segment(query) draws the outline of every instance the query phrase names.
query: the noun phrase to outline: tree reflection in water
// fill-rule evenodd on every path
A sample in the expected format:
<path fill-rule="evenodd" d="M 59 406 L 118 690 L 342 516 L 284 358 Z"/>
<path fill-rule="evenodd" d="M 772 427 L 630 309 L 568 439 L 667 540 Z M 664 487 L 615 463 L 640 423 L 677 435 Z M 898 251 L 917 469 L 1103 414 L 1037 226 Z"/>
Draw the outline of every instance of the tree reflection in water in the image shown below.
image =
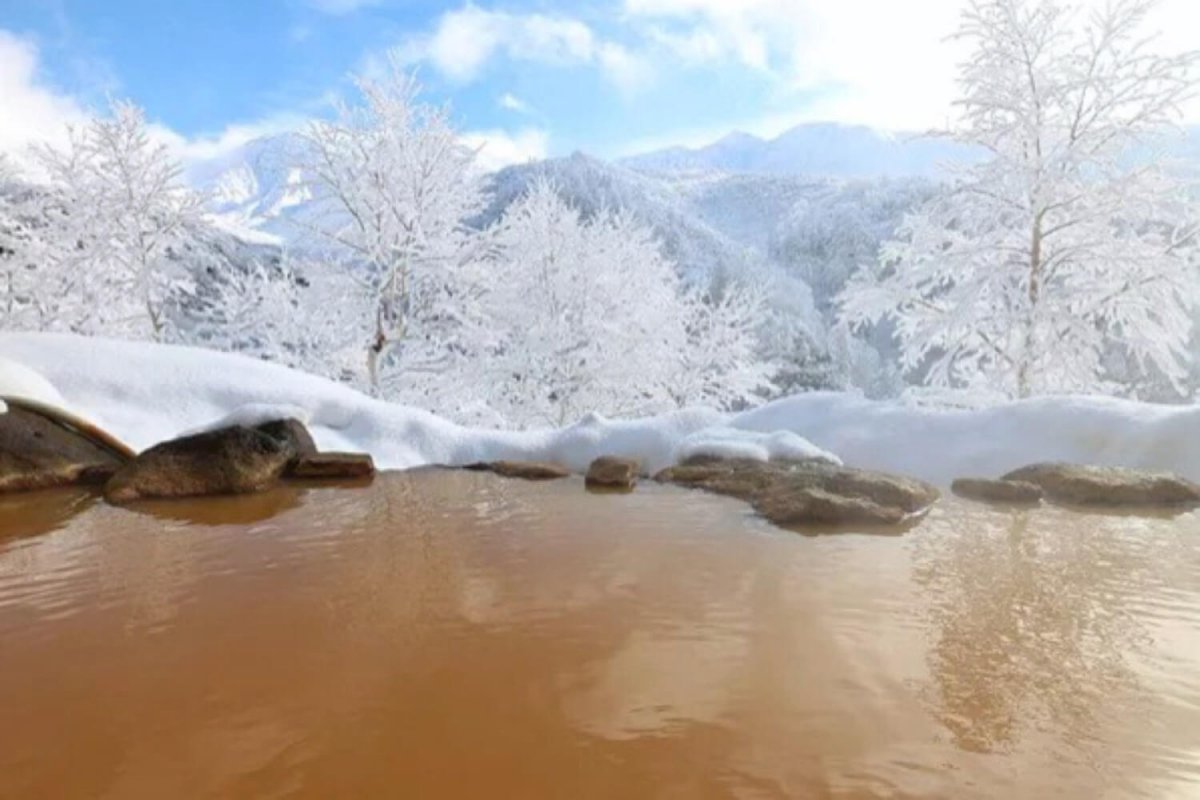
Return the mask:
<path fill-rule="evenodd" d="M 953 531 L 945 519 L 935 519 L 915 545 L 915 579 L 930 600 L 931 629 L 937 638 L 928 654 L 935 685 L 937 714 L 960 748 L 975 752 L 1005 752 L 1032 735 L 1051 734 L 1050 741 L 1066 743 L 1085 757 L 1112 719 L 1098 719 L 1098 714 L 1118 714 L 1120 708 L 1144 691 L 1132 658 L 1154 642 L 1143 617 L 1133 612 L 1136 598 L 1162 585 L 1156 569 L 1162 543 L 1157 521 L 1113 516 L 1080 514 L 1062 509 L 1002 511 L 962 505 L 953 511 Z"/>

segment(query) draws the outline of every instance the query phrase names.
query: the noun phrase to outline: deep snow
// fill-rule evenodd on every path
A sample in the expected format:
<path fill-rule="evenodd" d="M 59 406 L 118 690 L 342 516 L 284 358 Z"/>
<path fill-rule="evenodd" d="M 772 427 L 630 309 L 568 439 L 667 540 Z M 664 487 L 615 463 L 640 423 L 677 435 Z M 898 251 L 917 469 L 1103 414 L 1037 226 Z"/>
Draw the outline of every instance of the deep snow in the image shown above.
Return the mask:
<path fill-rule="evenodd" d="M 825 392 L 794 396 L 737 415 L 696 408 L 639 420 L 609 420 L 595 414 L 562 429 L 515 432 L 464 428 L 427 412 L 379 401 L 324 379 L 244 357 L 205 350 L 56 334 L 0 333 L 0 395 L 28 396 L 61 406 L 92 420 L 137 449 L 224 420 L 251 422 L 279 413 L 304 419 L 322 449 L 370 451 L 382 468 L 408 468 L 431 464 L 458 465 L 498 459 L 543 459 L 583 471 L 594 457 L 607 454 L 638 458 L 651 473 L 699 452 L 754 458 L 812 456 L 838 457 L 848 465 L 894 471 L 945 485 L 958 476 L 993 476 L 1034 461 L 1058 460 L 1171 470 L 1200 481 L 1200 407 L 1156 405 L 1096 397 L 1048 397 L 975 410 L 930 408 L 897 402 L 870 401 L 851 394 Z"/>

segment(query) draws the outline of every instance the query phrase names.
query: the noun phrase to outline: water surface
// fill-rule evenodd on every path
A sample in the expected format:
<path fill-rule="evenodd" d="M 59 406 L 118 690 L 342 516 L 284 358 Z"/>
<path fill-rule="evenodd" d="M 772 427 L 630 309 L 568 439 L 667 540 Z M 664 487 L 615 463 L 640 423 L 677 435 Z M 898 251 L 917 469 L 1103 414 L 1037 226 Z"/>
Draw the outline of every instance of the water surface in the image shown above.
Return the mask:
<path fill-rule="evenodd" d="M 114 509 L 67 491 L 0 500 L 0 797 L 110 798 L 245 797 L 759 798 L 1200 797 L 1200 518 L 1151 519 L 1077 514 L 1059 509 L 1011 511 L 947 501 L 904 537 L 795 535 L 758 522 L 739 502 L 652 485 L 629 495 L 590 495 L 577 480 L 535 485 L 478 473 L 424 472 L 383 475 L 368 489 L 285 488 L 263 496 Z"/>

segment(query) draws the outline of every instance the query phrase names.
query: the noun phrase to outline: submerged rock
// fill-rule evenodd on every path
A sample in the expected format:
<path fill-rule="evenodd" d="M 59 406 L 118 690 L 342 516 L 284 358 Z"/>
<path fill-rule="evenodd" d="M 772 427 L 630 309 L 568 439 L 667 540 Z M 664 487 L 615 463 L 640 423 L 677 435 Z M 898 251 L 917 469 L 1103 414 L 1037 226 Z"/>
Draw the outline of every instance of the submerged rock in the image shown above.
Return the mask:
<path fill-rule="evenodd" d="M 360 480 L 373 478 L 376 470 L 372 457 L 368 454 L 331 452 L 303 454 L 289 466 L 287 472 L 288 477 L 304 479 L 333 479 Z"/>
<path fill-rule="evenodd" d="M 603 456 L 592 461 L 586 474 L 585 482 L 588 487 L 630 490 L 635 486 L 639 476 L 641 467 L 639 461 L 609 456 Z"/>
<path fill-rule="evenodd" d="M 125 461 L 128 451 L 108 437 L 94 435 L 95 427 L 70 415 L 42 405 L 19 400 L 9 400 L 7 412 L 0 415 L 0 493 L 22 491 L 73 485 L 89 485 L 101 483 Z"/>
<path fill-rule="evenodd" d="M 998 480 L 975 478 L 959 478 L 952 483 L 951 490 L 960 497 L 984 502 L 1034 505 L 1040 503 L 1044 493 L 1038 485 L 1029 482 L 1012 480 Z"/>
<path fill-rule="evenodd" d="M 895 525 L 911 521 L 926 511 L 939 497 L 938 489 L 921 481 L 889 474 L 841 467 L 822 460 L 783 461 L 726 460 L 703 458 L 667 469 L 655 476 L 655 480 L 734 497 L 747 501 L 766 519 L 783 527 L 802 527 L 814 525 Z"/>
<path fill-rule="evenodd" d="M 570 476 L 570 470 L 558 464 L 547 462 L 503 461 L 497 461 L 470 465 L 465 468 L 476 471 L 488 471 L 507 478 L 535 481 L 553 480 L 565 478 Z"/>
<path fill-rule="evenodd" d="M 105 485 L 105 498 L 114 503 L 125 503 L 144 498 L 166 498 L 226 494 L 241 494 L 265 490 L 274 484 L 294 457 L 293 448 L 283 441 L 253 428 L 238 426 L 198 434 L 162 443 L 147 450 L 119 469 Z"/>
<path fill-rule="evenodd" d="M 1062 463 L 1039 463 L 1020 468 L 1003 476 L 1002 480 L 1026 482 L 1039 486 L 1048 498 L 1057 502 L 1085 506 L 1114 507 L 1163 507 L 1200 505 L 1200 486 L 1173 473 L 1144 471 L 1124 468 L 1092 466 Z"/>

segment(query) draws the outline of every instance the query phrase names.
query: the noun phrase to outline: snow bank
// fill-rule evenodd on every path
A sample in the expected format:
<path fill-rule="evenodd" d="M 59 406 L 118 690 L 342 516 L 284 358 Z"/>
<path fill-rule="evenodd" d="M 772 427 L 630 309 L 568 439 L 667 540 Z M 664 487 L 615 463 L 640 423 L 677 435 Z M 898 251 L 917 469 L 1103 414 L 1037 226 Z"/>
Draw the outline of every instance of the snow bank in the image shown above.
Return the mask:
<path fill-rule="evenodd" d="M 379 401 L 341 385 L 266 362 L 207 350 L 56 334 L 0 333 L 0 356 L 16 361 L 13 372 L 41 380 L 42 400 L 55 401 L 45 390 L 62 392 L 57 400 L 139 450 L 177 435 L 234 423 L 251 424 L 277 415 L 306 421 L 320 449 L 370 451 L 382 469 L 400 469 L 432 464 L 457 465 L 503 459 L 543 459 L 555 461 L 582 473 L 594 457 L 611 453 L 637 458 L 652 472 L 673 464 L 678 443 L 693 433 L 721 424 L 725 416 L 708 409 L 686 410 L 659 417 L 627 421 L 591 415 L 573 425 L 557 430 L 510 432 L 466 428 L 420 410 Z"/>
<path fill-rule="evenodd" d="M 993 477 L 1035 461 L 1065 461 L 1172 471 L 1200 481 L 1200 406 L 1166 406 L 1094 396 L 1051 396 L 976 409 L 946 409 L 915 406 L 906 403 L 869 401 L 854 395 L 821 392 L 787 398 L 736 416 L 730 424 L 747 430 L 764 431 L 789 430 L 838 455 L 847 464 L 911 475 L 945 486 L 958 477 L 972 476 Z"/>
<path fill-rule="evenodd" d="M 370 451 L 382 468 L 408 468 L 430 464 L 458 465 L 500 459 L 550 459 L 582 472 L 594 457 L 609 454 L 638 458 L 651 473 L 696 453 L 761 459 L 796 456 L 839 458 L 848 465 L 888 470 L 945 484 L 960 476 L 993 476 L 1034 461 L 1059 460 L 1171 470 L 1200 481 L 1200 407 L 1159 406 L 1097 397 L 1049 397 L 974 410 L 929 408 L 900 403 L 876 402 L 841 393 L 815 393 L 789 398 L 735 416 L 697 408 L 639 420 L 609 420 L 595 414 L 562 429 L 520 432 L 468 429 L 426 412 L 375 400 L 338 384 L 261 361 L 204 350 L 54 334 L 0 334 L 0 394 L 16 394 L 68 407 L 139 449 L 186 432 L 228 422 L 253 422 L 277 415 L 305 420 L 321 449 Z"/>

